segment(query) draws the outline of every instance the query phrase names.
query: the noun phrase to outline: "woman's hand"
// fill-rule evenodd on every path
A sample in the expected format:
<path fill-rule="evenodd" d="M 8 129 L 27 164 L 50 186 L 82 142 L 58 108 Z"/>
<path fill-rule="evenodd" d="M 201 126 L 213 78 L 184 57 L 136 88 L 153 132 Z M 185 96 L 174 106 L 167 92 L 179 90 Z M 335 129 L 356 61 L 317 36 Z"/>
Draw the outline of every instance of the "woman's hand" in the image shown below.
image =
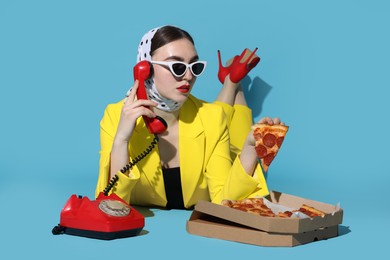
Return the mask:
<path fill-rule="evenodd" d="M 152 118 L 156 116 L 155 113 L 145 106 L 154 107 L 158 104 L 150 100 L 141 99 L 137 99 L 136 94 L 138 87 L 138 80 L 136 80 L 133 87 L 130 92 L 123 105 L 117 131 L 114 142 L 123 142 L 128 143 L 129 140 L 134 130 L 137 119 L 141 116 L 146 116 Z"/>
<path fill-rule="evenodd" d="M 136 81 L 133 87 L 129 93 L 125 101 L 122 109 L 117 131 L 113 143 L 111 153 L 111 161 L 110 172 L 111 178 L 125 166 L 129 163 L 129 158 L 128 143 L 133 132 L 136 124 L 137 119 L 141 116 L 154 117 L 156 116 L 150 109 L 144 106 L 156 107 L 154 106 L 158 105 L 153 101 L 141 99 L 137 100 L 136 94 L 138 87 L 138 81 Z M 131 171 L 123 173 L 130 177 Z"/>

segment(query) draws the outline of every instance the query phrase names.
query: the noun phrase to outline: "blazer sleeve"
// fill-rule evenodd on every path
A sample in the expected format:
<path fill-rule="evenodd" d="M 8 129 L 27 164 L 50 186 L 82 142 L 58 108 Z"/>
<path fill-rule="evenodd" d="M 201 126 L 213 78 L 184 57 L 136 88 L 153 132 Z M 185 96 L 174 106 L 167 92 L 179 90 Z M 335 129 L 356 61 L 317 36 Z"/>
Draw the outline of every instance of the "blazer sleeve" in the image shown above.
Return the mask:
<path fill-rule="evenodd" d="M 213 122 L 218 122 L 218 125 L 209 123 L 208 125 L 213 127 L 207 131 L 207 135 L 216 135 L 211 139 L 216 138 L 217 141 L 215 143 L 206 166 L 205 174 L 208 181 L 209 192 L 212 202 L 219 203 L 224 199 L 240 199 L 257 195 L 264 196 L 268 194 L 268 188 L 261 168 L 259 164 L 257 165 L 253 176 L 248 175 L 245 171 L 242 165 L 238 154 L 232 162 L 230 154 L 230 141 L 229 132 L 227 126 L 227 119 L 224 112 L 220 109 L 220 113 L 211 117 L 208 111 L 208 118 L 213 118 Z"/>
<path fill-rule="evenodd" d="M 100 123 L 100 143 L 101 147 L 100 149 L 99 172 L 95 195 L 97 197 L 99 193 L 103 191 L 109 183 L 110 175 L 110 158 L 112 147 L 113 142 L 117 129 L 119 121 L 122 106 L 121 103 L 107 105 L 102 119 Z M 138 170 L 133 170 L 131 177 L 129 177 L 119 171 L 117 174 L 118 180 L 110 192 L 113 192 L 124 200 L 130 202 L 130 197 L 131 191 L 134 186 L 139 179 L 140 176 Z"/>

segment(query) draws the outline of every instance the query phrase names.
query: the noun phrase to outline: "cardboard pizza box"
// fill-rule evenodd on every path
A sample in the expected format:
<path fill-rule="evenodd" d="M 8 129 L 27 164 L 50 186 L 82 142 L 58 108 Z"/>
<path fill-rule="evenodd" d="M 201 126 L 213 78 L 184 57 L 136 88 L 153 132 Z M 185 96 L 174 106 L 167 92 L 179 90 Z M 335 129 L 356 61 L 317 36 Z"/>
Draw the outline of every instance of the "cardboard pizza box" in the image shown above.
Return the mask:
<path fill-rule="evenodd" d="M 283 205 L 291 208 L 298 209 L 303 204 L 309 205 L 327 213 L 324 217 L 306 218 L 302 219 L 298 218 L 287 218 L 265 217 L 245 212 L 209 202 L 207 201 L 199 201 L 195 208 L 195 210 L 203 213 L 249 227 L 268 232 L 287 233 L 300 233 L 314 230 L 325 227 L 334 226 L 342 223 L 343 210 L 335 205 L 327 204 L 275 191 L 271 191 L 269 195 L 266 198 L 273 203 Z"/>
<path fill-rule="evenodd" d="M 338 236 L 338 226 L 325 227 L 320 229 L 296 234 L 276 233 L 267 232 L 251 228 L 231 222 L 230 223 L 206 214 L 196 211 L 195 211 L 191 218 L 187 223 L 187 232 L 191 234 L 211 238 L 221 239 L 231 241 L 261 246 L 278 247 L 291 247 Z"/>
<path fill-rule="evenodd" d="M 274 203 L 276 203 L 293 208 L 299 208 L 302 204 L 306 204 L 321 210 L 327 213 L 324 217 L 307 218 L 301 219 L 268 217 L 264 217 L 205 201 L 200 201 L 196 206 L 190 218 L 187 222 L 187 232 L 191 234 L 233 241 L 264 246 L 294 246 L 338 236 L 338 225 L 342 223 L 343 210 L 335 206 L 287 194 L 275 191 L 271 191 L 267 199 Z"/>

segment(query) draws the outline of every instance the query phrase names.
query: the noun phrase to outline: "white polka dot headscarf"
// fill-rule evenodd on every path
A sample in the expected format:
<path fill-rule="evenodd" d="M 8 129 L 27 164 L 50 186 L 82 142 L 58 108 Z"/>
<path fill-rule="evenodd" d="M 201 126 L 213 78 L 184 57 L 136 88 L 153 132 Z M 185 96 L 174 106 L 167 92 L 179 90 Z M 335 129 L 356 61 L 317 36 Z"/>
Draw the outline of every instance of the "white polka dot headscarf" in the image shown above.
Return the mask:
<path fill-rule="evenodd" d="M 169 112 L 178 110 L 182 104 L 172 100 L 166 98 L 160 95 L 154 83 L 153 75 L 151 78 L 145 81 L 145 85 L 148 96 L 150 100 L 152 100 L 158 104 L 157 107 L 158 109 Z M 155 34 L 161 27 L 157 27 L 147 32 L 142 38 L 138 48 L 137 62 L 144 60 L 151 61 L 151 57 L 150 53 L 151 49 L 151 42 Z"/>

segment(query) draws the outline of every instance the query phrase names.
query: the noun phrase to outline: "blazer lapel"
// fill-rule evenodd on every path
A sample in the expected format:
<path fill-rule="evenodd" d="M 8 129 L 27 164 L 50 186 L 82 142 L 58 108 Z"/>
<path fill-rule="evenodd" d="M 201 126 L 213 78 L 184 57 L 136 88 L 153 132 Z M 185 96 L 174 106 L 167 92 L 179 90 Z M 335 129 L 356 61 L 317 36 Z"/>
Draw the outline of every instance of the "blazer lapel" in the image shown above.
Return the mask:
<path fill-rule="evenodd" d="M 183 105 L 179 118 L 179 143 L 180 163 L 181 179 L 184 202 L 185 206 L 196 189 L 203 170 L 204 160 L 205 138 L 203 125 L 199 115 L 201 111 L 201 107 L 195 103 L 192 99 L 188 99 Z M 136 164 L 141 173 L 144 174 L 150 184 L 151 189 L 144 192 L 157 193 L 155 199 L 160 199 L 162 206 L 167 202 L 158 147 L 157 144 L 152 152 Z M 134 158 L 146 150 L 155 136 L 148 132 L 143 120 L 138 120 L 137 125 L 132 137 L 131 156 Z"/>
<path fill-rule="evenodd" d="M 140 172 L 142 179 L 142 174 L 147 178 L 151 188 L 150 190 L 145 190 L 145 193 L 149 193 L 149 196 L 152 196 L 155 201 L 157 199 L 161 201 L 161 204 L 165 205 L 166 199 L 164 184 L 158 146 L 156 144 L 152 151 L 141 160 L 136 165 Z M 132 139 L 135 140 L 131 147 L 131 153 L 132 159 L 139 155 L 143 153 L 151 144 L 154 138 L 154 135 L 150 134 L 145 125 L 143 120 L 138 120 L 136 130 L 134 131 Z M 152 193 L 156 193 L 155 195 Z"/>
<path fill-rule="evenodd" d="M 183 192 L 184 204 L 186 205 L 197 187 L 199 179 L 203 171 L 205 142 L 204 129 L 201 121 L 199 115 L 198 107 L 190 100 L 187 100 L 183 105 L 179 123 L 179 147 L 180 157 L 181 179 Z"/>

